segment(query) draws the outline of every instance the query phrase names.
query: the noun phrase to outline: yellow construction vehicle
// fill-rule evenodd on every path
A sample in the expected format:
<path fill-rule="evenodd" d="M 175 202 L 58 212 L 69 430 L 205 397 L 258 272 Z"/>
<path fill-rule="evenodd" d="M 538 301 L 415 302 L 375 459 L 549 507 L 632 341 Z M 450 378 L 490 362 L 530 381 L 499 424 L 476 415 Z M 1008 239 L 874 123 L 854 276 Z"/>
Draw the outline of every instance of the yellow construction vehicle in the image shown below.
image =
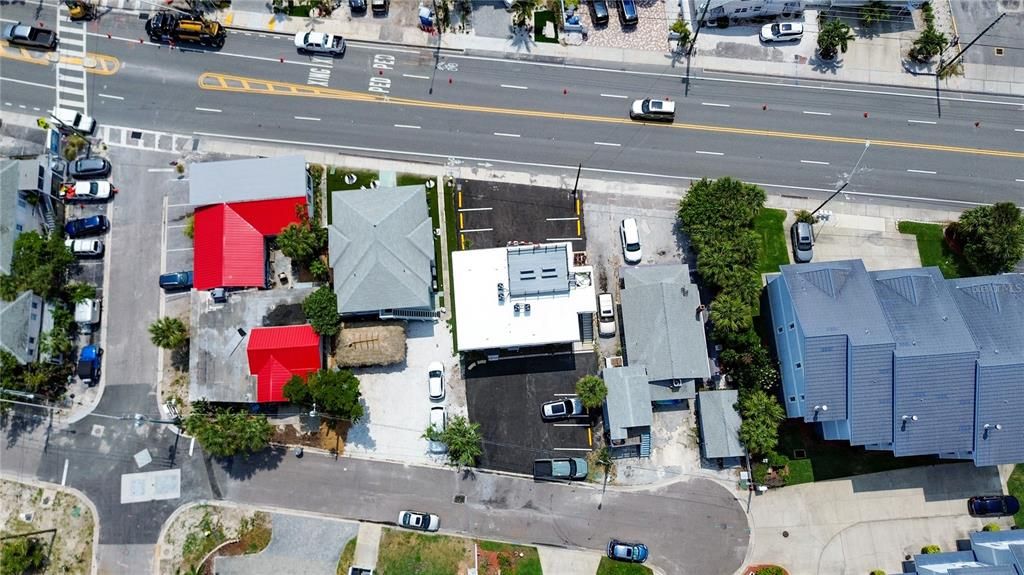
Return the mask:
<path fill-rule="evenodd" d="M 96 16 L 96 10 L 95 6 L 84 0 L 65 0 L 65 4 L 69 12 L 69 15 L 72 21 L 93 20 Z"/>
<path fill-rule="evenodd" d="M 206 20 L 200 17 L 187 17 L 166 11 L 161 11 L 147 21 L 146 30 L 152 42 L 195 43 L 216 48 L 222 47 L 226 37 L 226 31 L 219 22 Z"/>

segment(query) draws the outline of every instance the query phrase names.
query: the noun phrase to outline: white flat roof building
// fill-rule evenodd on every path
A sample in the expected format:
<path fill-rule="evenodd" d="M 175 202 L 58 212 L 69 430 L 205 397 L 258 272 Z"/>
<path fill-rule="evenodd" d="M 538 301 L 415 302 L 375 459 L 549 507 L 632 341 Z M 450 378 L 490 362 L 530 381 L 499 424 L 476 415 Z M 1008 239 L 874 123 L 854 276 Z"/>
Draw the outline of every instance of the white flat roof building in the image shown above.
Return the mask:
<path fill-rule="evenodd" d="M 558 243 L 452 252 L 451 266 L 455 291 L 455 310 L 459 351 L 516 348 L 581 341 L 579 314 L 593 314 L 597 310 L 592 266 L 574 267 L 571 243 Z"/>

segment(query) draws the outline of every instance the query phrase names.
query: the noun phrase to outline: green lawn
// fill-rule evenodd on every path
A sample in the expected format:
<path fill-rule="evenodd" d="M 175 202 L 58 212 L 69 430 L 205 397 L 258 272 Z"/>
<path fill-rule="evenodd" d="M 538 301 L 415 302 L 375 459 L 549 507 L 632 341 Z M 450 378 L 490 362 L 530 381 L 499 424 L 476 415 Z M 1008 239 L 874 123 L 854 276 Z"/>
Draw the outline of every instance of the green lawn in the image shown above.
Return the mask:
<path fill-rule="evenodd" d="M 436 177 L 426 176 L 415 174 L 399 173 L 396 177 L 397 186 L 417 185 L 421 185 L 428 181 L 432 180 L 436 182 Z"/>
<path fill-rule="evenodd" d="M 607 557 L 602 557 L 596 575 L 652 575 L 652 570 L 644 565 L 614 561 Z"/>
<path fill-rule="evenodd" d="M 478 540 L 477 543 L 481 551 L 495 552 L 499 554 L 498 562 L 503 575 L 542 575 L 542 570 L 537 549 L 533 547 L 509 544 L 489 541 Z M 481 572 L 487 571 L 481 568 Z"/>
<path fill-rule="evenodd" d="M 469 540 L 455 537 L 430 535 L 385 528 L 381 537 L 376 572 L 380 575 L 449 575 L 459 572 L 460 564 L 471 559 L 472 547 Z"/>
<path fill-rule="evenodd" d="M 784 210 L 766 208 L 762 208 L 754 220 L 754 228 L 759 237 L 759 273 L 771 273 L 778 272 L 779 266 L 789 264 L 790 262 L 783 223 L 787 215 Z"/>
<path fill-rule="evenodd" d="M 902 221 L 898 225 L 898 230 L 902 233 L 915 235 L 922 266 L 926 267 L 935 266 L 939 267 L 944 277 L 948 279 L 972 275 L 961 257 L 950 249 L 944 239 L 942 225 L 936 224 Z"/>
<path fill-rule="evenodd" d="M 827 441 L 820 438 L 814 428 L 798 420 L 787 420 L 781 425 L 778 452 L 790 458 L 790 473 L 795 475 L 795 483 L 819 481 L 890 470 L 927 465 L 939 465 L 956 461 L 927 456 L 897 457 L 886 451 L 872 451 L 852 446 L 843 441 Z M 806 453 L 806 459 L 796 461 L 794 451 L 802 448 Z M 787 484 L 795 484 L 792 478 Z"/>
<path fill-rule="evenodd" d="M 357 538 L 351 538 L 346 544 L 340 556 L 336 572 L 337 575 L 348 575 L 349 570 L 354 560 L 354 554 L 357 542 Z"/>
<path fill-rule="evenodd" d="M 534 11 L 534 41 L 541 43 L 558 43 L 558 38 L 557 25 L 555 22 L 555 15 L 552 11 Z M 544 26 L 549 22 L 555 27 L 555 38 L 550 38 L 543 35 Z"/>
<path fill-rule="evenodd" d="M 327 187 L 327 220 L 329 225 L 332 221 L 332 199 L 334 191 L 345 190 L 356 190 L 364 187 L 369 188 L 371 182 L 379 177 L 378 172 L 365 170 L 354 170 L 333 166 L 326 167 Z M 349 173 L 356 174 L 357 178 L 354 184 L 346 184 L 344 180 L 344 176 Z"/>
<path fill-rule="evenodd" d="M 1024 464 L 1017 464 L 1008 480 L 1007 485 L 1009 494 L 1016 496 L 1020 501 L 1024 501 Z M 1024 528 L 1024 508 L 1014 516 L 1016 526 L 1020 528 Z"/>
<path fill-rule="evenodd" d="M 445 231 L 448 253 L 448 260 L 450 265 L 452 252 L 458 250 L 458 235 L 457 231 L 455 203 L 456 194 L 454 184 L 446 184 L 443 196 L 446 216 L 446 227 Z M 449 286 L 449 301 L 446 302 L 449 315 L 448 325 L 452 335 L 453 345 L 453 349 L 458 350 L 457 341 L 457 333 L 455 319 L 455 288 L 454 281 Z M 439 278 L 441 273 L 439 262 Z"/>

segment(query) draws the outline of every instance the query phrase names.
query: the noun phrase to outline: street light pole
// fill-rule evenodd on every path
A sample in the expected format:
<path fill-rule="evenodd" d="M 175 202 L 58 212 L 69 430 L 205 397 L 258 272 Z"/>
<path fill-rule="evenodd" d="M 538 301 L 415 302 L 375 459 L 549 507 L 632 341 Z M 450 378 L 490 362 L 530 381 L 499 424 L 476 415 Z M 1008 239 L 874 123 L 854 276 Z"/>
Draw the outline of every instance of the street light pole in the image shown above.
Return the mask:
<path fill-rule="evenodd" d="M 951 60 L 940 66 L 936 73 L 937 76 L 941 76 L 942 72 L 958 61 L 966 51 L 970 48 L 997 23 L 1006 15 L 1006 12 L 1002 13 L 980 33 L 966 46 L 957 53 Z"/>
<path fill-rule="evenodd" d="M 702 12 L 697 24 L 694 34 L 687 52 L 687 56 L 690 56 L 695 48 L 697 39 L 700 31 L 704 23 L 704 19 L 710 4 L 710 0 L 705 0 Z"/>

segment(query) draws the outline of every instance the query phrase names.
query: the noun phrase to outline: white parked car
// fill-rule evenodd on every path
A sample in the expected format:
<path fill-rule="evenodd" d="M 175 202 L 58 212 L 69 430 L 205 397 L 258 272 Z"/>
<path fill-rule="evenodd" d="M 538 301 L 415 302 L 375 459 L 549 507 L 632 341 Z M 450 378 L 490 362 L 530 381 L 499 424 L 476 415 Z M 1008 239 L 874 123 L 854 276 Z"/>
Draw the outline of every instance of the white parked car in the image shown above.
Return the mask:
<path fill-rule="evenodd" d="M 804 30 L 803 24 L 786 22 L 763 25 L 759 35 L 762 42 L 799 42 L 802 38 Z"/>
<path fill-rule="evenodd" d="M 430 409 L 429 420 L 429 424 L 437 430 L 443 432 L 446 427 L 446 412 L 444 406 L 435 406 Z M 448 449 L 446 445 L 440 441 L 428 441 L 428 449 L 431 453 L 440 454 L 446 453 Z"/>
<path fill-rule="evenodd" d="M 623 219 L 620 225 L 620 233 L 623 249 L 624 259 L 626 263 L 637 264 L 641 262 L 642 258 L 642 252 L 637 221 L 633 218 Z"/>
<path fill-rule="evenodd" d="M 81 257 L 95 257 L 102 256 L 104 251 L 104 244 L 102 240 L 94 239 L 67 239 L 65 242 L 66 247 L 76 256 Z"/>
<path fill-rule="evenodd" d="M 294 44 L 297 50 L 301 53 L 326 54 L 334 56 L 344 55 L 346 49 L 346 45 L 342 36 L 319 32 L 309 31 L 307 32 L 297 32 L 294 38 Z"/>
<path fill-rule="evenodd" d="M 77 181 L 63 189 L 63 195 L 66 201 L 105 201 L 111 199 L 119 190 L 107 180 L 91 180 L 89 181 Z"/>
<path fill-rule="evenodd" d="M 611 293 L 603 293 L 598 296 L 598 308 L 599 334 L 602 336 L 613 336 L 616 332 L 615 308 Z"/>
<path fill-rule="evenodd" d="M 568 398 L 544 403 L 541 407 L 542 420 L 553 421 L 579 417 L 587 417 L 587 413 L 581 399 L 577 397 Z"/>
<path fill-rule="evenodd" d="M 417 530 L 434 532 L 439 530 L 440 523 L 438 515 L 416 511 L 404 510 L 399 513 L 397 524 L 401 527 Z"/>
<path fill-rule="evenodd" d="M 94 133 L 96 126 L 95 120 L 89 116 L 84 115 L 73 109 L 55 108 L 52 113 L 53 118 L 65 126 L 86 134 L 90 135 Z"/>
<path fill-rule="evenodd" d="M 439 401 L 445 399 L 444 370 L 443 363 L 434 361 L 428 367 L 428 393 L 431 400 Z"/>

